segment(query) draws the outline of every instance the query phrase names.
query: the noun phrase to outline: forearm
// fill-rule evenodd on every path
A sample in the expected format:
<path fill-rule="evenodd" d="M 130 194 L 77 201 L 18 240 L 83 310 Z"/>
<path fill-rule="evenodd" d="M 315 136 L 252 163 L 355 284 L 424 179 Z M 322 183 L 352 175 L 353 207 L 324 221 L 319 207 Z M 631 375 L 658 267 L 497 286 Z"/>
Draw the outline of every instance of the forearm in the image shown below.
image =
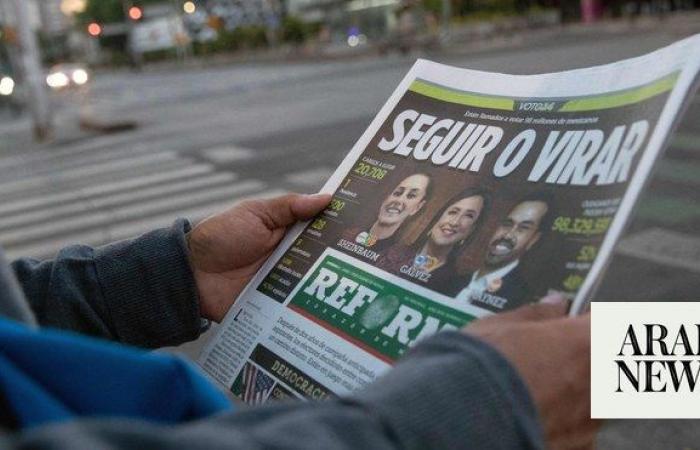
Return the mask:
<path fill-rule="evenodd" d="M 61 251 L 54 260 L 43 262 L 24 259 L 13 262 L 13 268 L 23 290 L 40 324 L 69 330 L 135 345 L 152 348 L 167 345 L 174 345 L 198 337 L 200 323 L 196 287 L 188 261 L 184 234 L 189 229 L 185 221 L 180 220 L 168 229 L 157 230 L 134 239 L 122 241 L 93 249 L 86 246 L 71 246 Z"/>
<path fill-rule="evenodd" d="M 367 389 L 349 397 L 318 403 L 300 403 L 278 404 L 230 413 L 184 425 L 166 427 L 149 423 L 106 420 L 82 422 L 36 430 L 0 442 L 9 448 L 31 448 L 49 444 L 54 448 L 130 448 L 135 446 L 164 449 L 307 449 L 312 448 L 335 449 L 479 449 L 538 449 L 544 447 L 536 413 L 523 383 L 507 362 L 491 348 L 471 338 L 455 333 L 448 333 L 425 342 L 384 377 Z"/>

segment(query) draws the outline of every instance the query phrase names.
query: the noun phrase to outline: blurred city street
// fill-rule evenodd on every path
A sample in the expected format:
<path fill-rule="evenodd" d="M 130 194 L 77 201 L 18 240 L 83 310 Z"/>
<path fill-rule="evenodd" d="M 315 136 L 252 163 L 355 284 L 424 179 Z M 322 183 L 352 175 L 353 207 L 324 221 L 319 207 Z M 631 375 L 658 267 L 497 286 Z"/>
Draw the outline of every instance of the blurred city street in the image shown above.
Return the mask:
<path fill-rule="evenodd" d="M 691 15 L 618 31 L 615 27 L 599 27 L 597 32 L 568 30 L 515 34 L 492 45 L 476 46 L 452 45 L 438 52 L 321 61 L 272 63 L 243 63 L 191 69 L 165 65 L 141 72 L 121 71 L 96 71 L 92 84 L 79 91 L 54 94 L 55 136 L 51 143 L 39 144 L 32 142 L 29 118 L 2 116 L 0 127 L 0 241 L 10 258 L 23 256 L 46 257 L 68 244 L 82 243 L 94 245 L 131 236 L 171 222 L 177 216 L 195 221 L 247 197 L 269 196 L 289 191 L 313 192 L 321 187 L 418 56 L 461 67 L 519 74 L 555 71 L 606 63 L 645 53 L 700 31 L 700 17 Z M 599 300 L 670 301 L 695 301 L 700 290 L 700 200 L 700 99 L 697 95 L 684 117 L 642 201 L 599 292 Z M 603 428 L 599 449 L 698 449 L 700 428 L 695 421 L 619 421 Z M 195 355 L 202 342 L 187 347 L 188 354 Z M 106 134 L 99 129 L 113 126 L 124 129 Z"/>

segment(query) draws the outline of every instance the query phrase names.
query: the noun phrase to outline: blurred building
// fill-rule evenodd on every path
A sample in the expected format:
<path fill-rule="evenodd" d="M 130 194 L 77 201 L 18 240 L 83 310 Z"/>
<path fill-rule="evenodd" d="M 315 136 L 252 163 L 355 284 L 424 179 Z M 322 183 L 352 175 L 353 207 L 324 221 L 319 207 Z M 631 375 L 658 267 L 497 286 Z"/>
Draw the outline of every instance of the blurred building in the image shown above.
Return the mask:
<path fill-rule="evenodd" d="M 287 13 L 300 18 L 305 21 L 318 22 L 330 27 L 337 39 L 344 39 L 353 34 L 365 35 L 371 38 L 383 38 L 396 31 L 399 21 L 399 17 L 404 11 L 415 3 L 409 0 L 287 0 Z"/>
<path fill-rule="evenodd" d="M 220 18 L 225 28 L 231 30 L 240 26 L 253 25 L 259 25 L 273 27 L 278 26 L 283 10 L 283 6 L 281 0 L 207 0 L 202 2 L 202 6 L 209 15 Z"/>
<path fill-rule="evenodd" d="M 9 0 L 0 0 L 0 24 L 4 27 L 12 27 L 16 25 L 16 20 L 14 7 Z M 29 22 L 33 29 L 38 30 L 42 24 L 40 5 L 44 0 L 22 0 L 28 5 L 29 15 Z"/>
<path fill-rule="evenodd" d="M 38 4 L 39 14 L 41 23 L 42 31 L 48 35 L 56 35 L 65 34 L 69 32 L 72 26 L 72 21 L 62 10 L 62 5 L 65 0 L 35 0 Z"/>

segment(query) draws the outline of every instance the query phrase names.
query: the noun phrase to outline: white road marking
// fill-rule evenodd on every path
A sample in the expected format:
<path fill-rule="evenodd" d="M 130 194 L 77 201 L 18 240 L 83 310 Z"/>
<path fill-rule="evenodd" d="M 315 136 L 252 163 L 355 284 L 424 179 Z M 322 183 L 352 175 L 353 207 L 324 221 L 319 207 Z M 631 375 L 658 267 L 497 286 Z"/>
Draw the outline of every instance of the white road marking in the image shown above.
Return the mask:
<path fill-rule="evenodd" d="M 0 229 L 20 226 L 40 221 L 50 220 L 63 215 L 82 213 L 88 213 L 92 210 L 100 208 L 104 209 L 128 202 L 131 203 L 158 196 L 175 194 L 179 192 L 191 190 L 233 181 L 234 175 L 226 173 L 220 173 L 209 176 L 200 177 L 153 187 L 132 192 L 124 192 L 94 199 L 80 199 L 75 202 L 36 210 L 25 213 L 0 217 Z"/>
<path fill-rule="evenodd" d="M 171 212 L 154 217 L 150 217 L 139 221 L 134 221 L 114 227 L 109 231 L 111 239 L 124 239 L 160 227 L 166 226 L 173 222 L 177 217 L 184 217 L 189 219 L 193 224 L 213 214 L 224 210 L 230 207 L 237 202 L 245 200 L 249 198 L 267 198 L 285 194 L 287 191 L 277 190 L 268 190 L 237 198 L 234 200 L 227 200 L 187 209 Z"/>
<path fill-rule="evenodd" d="M 234 146 L 224 146 L 222 147 L 216 147 L 202 150 L 202 155 L 208 160 L 215 163 L 227 163 L 251 159 L 254 155 L 253 150 Z"/>
<path fill-rule="evenodd" d="M 333 169 L 329 167 L 322 167 L 290 174 L 285 177 L 287 181 L 297 184 L 319 188 L 323 185 L 333 172 Z"/>
<path fill-rule="evenodd" d="M 27 197 L 0 203 L 0 215 L 6 215 L 17 212 L 66 202 L 83 200 L 89 197 L 108 194 L 128 189 L 143 187 L 153 184 L 200 175 L 211 172 L 213 168 L 207 164 L 198 164 L 175 169 L 175 170 L 135 177 L 124 180 L 111 182 L 90 186 L 80 189 L 75 189 L 52 194 L 43 194 L 33 197 Z"/>
<path fill-rule="evenodd" d="M 31 153 L 24 155 L 17 155 L 8 157 L 0 158 L 0 174 L 3 176 L 11 175 L 22 176 L 26 173 L 31 175 L 48 174 L 62 169 L 83 166 L 103 161 L 115 160 L 139 156 L 140 153 L 134 152 L 133 148 L 113 149 L 82 155 L 78 158 L 70 157 L 58 157 L 54 155 L 52 151 L 43 150 L 47 157 L 43 160 L 36 161 L 36 153 Z M 150 154 L 161 153 L 159 152 L 150 152 Z M 171 151 L 167 150 L 163 152 L 172 153 Z"/>
<path fill-rule="evenodd" d="M 184 217 L 189 219 L 194 223 L 212 214 L 230 207 L 236 201 L 240 201 L 249 198 L 266 198 L 285 194 L 287 191 L 277 190 L 270 190 L 259 192 L 249 193 L 232 200 L 222 200 L 166 213 L 146 218 L 86 232 L 80 232 L 42 240 L 5 248 L 8 259 L 15 259 L 21 257 L 45 257 L 53 255 L 61 249 L 69 245 L 78 243 L 89 245 L 98 245 L 117 240 L 136 236 L 156 228 L 170 225 L 177 217 Z"/>
<path fill-rule="evenodd" d="M 700 237 L 676 232 L 671 230 L 659 228 L 651 228 L 629 236 L 622 240 L 617 247 L 617 253 L 687 270 L 700 273 Z"/>
<path fill-rule="evenodd" d="M 117 208 L 109 211 L 95 211 L 74 217 L 66 218 L 47 223 L 35 225 L 0 233 L 0 242 L 6 247 L 39 239 L 46 236 L 68 233 L 87 228 L 105 226 L 118 221 L 135 220 L 157 213 L 218 200 L 227 199 L 231 204 L 234 198 L 249 192 L 262 189 L 265 185 L 260 181 L 252 180 L 198 192 L 194 192 Z"/>
<path fill-rule="evenodd" d="M 123 180 L 124 176 L 123 171 L 129 171 L 130 174 L 137 170 L 144 171 L 161 172 L 150 166 L 166 166 L 170 164 L 181 165 L 190 161 L 179 158 L 172 153 L 157 153 L 159 154 L 148 155 L 115 161 L 106 162 L 59 172 L 49 176 L 45 175 L 34 176 L 6 182 L 0 182 L 0 195 L 4 196 L 13 193 L 39 187 L 56 188 L 57 184 L 75 180 L 77 182 L 87 182 L 90 177 L 101 176 L 120 176 Z"/>
<path fill-rule="evenodd" d="M 147 151 L 151 154 L 158 153 L 148 146 L 144 144 L 131 144 L 124 148 L 100 148 L 96 150 L 90 146 L 83 149 L 79 152 L 75 151 L 76 147 L 66 147 L 35 149 L 29 153 L 25 153 L 6 156 L 0 158 L 0 170 L 15 170 L 24 166 L 29 166 L 32 171 L 36 169 L 49 169 L 53 167 L 59 167 L 68 166 L 76 161 L 80 163 L 112 159 L 131 156 L 137 156 Z M 79 155 L 71 155 L 74 153 L 86 153 Z M 165 150 L 165 152 L 170 152 L 170 150 Z M 95 150 L 91 152 L 88 150 Z"/>

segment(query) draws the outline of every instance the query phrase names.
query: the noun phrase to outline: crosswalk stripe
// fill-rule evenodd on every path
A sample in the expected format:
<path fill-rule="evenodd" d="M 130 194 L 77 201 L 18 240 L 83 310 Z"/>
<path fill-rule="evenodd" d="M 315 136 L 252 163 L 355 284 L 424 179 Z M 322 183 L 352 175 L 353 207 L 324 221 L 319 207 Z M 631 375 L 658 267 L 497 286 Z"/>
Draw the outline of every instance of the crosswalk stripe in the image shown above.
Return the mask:
<path fill-rule="evenodd" d="M 222 211 L 236 202 L 250 198 L 265 198 L 284 194 L 287 191 L 277 190 L 269 190 L 260 192 L 250 193 L 234 199 L 220 200 L 205 204 L 173 211 L 155 216 L 96 230 L 65 235 L 55 238 L 50 238 L 5 248 L 7 257 L 13 259 L 24 257 L 50 257 L 65 246 L 78 243 L 89 245 L 99 245 L 104 243 L 136 236 L 140 234 L 159 227 L 167 226 L 178 217 L 184 217 L 190 219 L 193 224 L 211 214 Z"/>
<path fill-rule="evenodd" d="M 135 168 L 142 168 L 148 165 L 169 163 L 175 161 L 187 161 L 178 158 L 174 153 L 169 152 L 154 154 L 120 160 L 100 163 L 85 167 L 56 172 L 48 176 L 44 175 L 33 176 L 9 181 L 0 181 L 0 195 L 5 195 L 12 192 L 23 191 L 40 186 L 51 186 L 55 188 L 56 184 L 74 180 L 86 180 L 91 177 L 100 176 L 105 176 L 126 170 L 131 170 Z"/>
<path fill-rule="evenodd" d="M 333 171 L 333 169 L 329 167 L 322 167 L 308 170 L 294 173 L 286 176 L 286 180 L 293 183 L 320 188 L 322 185 L 329 177 Z"/>
<path fill-rule="evenodd" d="M 85 164 L 97 161 L 113 159 L 141 154 L 147 151 L 153 152 L 153 149 L 143 144 L 132 144 L 127 147 L 117 148 L 112 148 L 102 151 L 97 151 L 91 152 L 92 145 L 87 146 L 81 153 L 85 154 L 72 155 L 75 147 L 70 147 L 64 148 L 60 147 L 56 148 L 37 149 L 33 152 L 7 156 L 0 158 L 0 173 L 15 171 L 20 168 L 30 168 L 33 174 L 35 170 L 48 170 L 56 167 L 69 167 L 73 164 Z"/>
<path fill-rule="evenodd" d="M 100 198 L 86 199 L 81 199 L 76 202 L 31 211 L 25 213 L 0 217 L 0 229 L 4 229 L 46 220 L 50 220 L 64 215 L 88 212 L 94 209 L 107 208 L 127 202 L 135 202 L 161 195 L 173 194 L 178 192 L 210 186 L 233 181 L 234 175 L 227 173 L 220 173 L 214 175 L 196 178 L 153 187 L 133 192 L 124 192 Z"/>
<path fill-rule="evenodd" d="M 652 194 L 642 198 L 636 212 L 636 217 L 641 219 L 669 225 L 673 225 L 700 218 L 700 205 L 693 201 L 685 198 L 672 197 L 656 194 Z"/>
<path fill-rule="evenodd" d="M 4 215 L 62 203 L 70 201 L 79 201 L 94 196 L 103 195 L 123 190 L 141 187 L 177 179 L 181 179 L 211 172 L 213 168 L 207 164 L 198 164 L 180 168 L 176 166 L 174 170 L 134 177 L 124 180 L 116 181 L 53 193 L 45 193 L 35 196 L 24 196 L 15 200 L 0 202 L 0 215 Z"/>
<path fill-rule="evenodd" d="M 107 211 L 94 211 L 76 216 L 53 221 L 49 223 L 40 224 L 0 233 L 0 242 L 7 247 L 24 242 L 40 239 L 45 236 L 58 235 L 92 227 L 104 226 L 118 221 L 135 220 L 150 215 L 172 209 L 228 198 L 232 201 L 234 197 L 248 192 L 262 189 L 264 185 L 261 181 L 251 180 L 227 186 L 158 199 L 118 208 Z"/>
<path fill-rule="evenodd" d="M 669 266 L 682 268 L 693 272 L 700 273 L 700 238 L 693 235 L 680 233 L 675 231 L 661 228 L 650 228 L 625 237 L 618 245 L 616 251 L 620 254 L 631 256 Z"/>
<path fill-rule="evenodd" d="M 57 161 L 74 157 L 81 159 L 85 156 L 82 153 L 90 152 L 96 149 L 103 149 L 115 144 L 124 143 L 133 138 L 120 134 L 99 136 L 89 140 L 85 143 L 63 147 L 42 149 L 28 154 L 22 154 L 4 157 L 0 163 L 0 168 L 6 168 L 29 164 L 37 165 L 53 160 Z M 150 150 L 150 147 L 145 144 L 130 144 L 130 152 L 135 153 Z M 109 152 L 114 151 L 113 149 L 108 149 L 104 152 Z"/>
<path fill-rule="evenodd" d="M 217 199 L 227 200 L 229 204 L 233 203 L 234 199 L 242 194 L 260 190 L 264 188 L 265 184 L 258 180 L 248 180 L 228 186 L 181 195 L 177 197 L 141 203 L 134 205 L 114 210 L 115 215 L 118 220 L 136 219 L 145 216 L 150 213 L 164 211 L 178 207 L 199 204 Z"/>
<path fill-rule="evenodd" d="M 230 207 L 237 202 L 245 200 L 249 198 L 266 198 L 285 194 L 286 191 L 275 189 L 256 193 L 252 195 L 248 195 L 231 200 L 227 200 L 170 213 L 144 219 L 140 221 L 130 222 L 116 227 L 109 232 L 112 239 L 122 239 L 136 235 L 159 227 L 166 226 L 178 217 L 185 217 L 189 219 L 194 223 L 210 215 L 224 210 Z"/>
<path fill-rule="evenodd" d="M 58 192 L 64 189 L 74 190 L 84 187 L 126 179 L 132 177 L 164 172 L 183 168 L 192 164 L 190 160 L 175 159 L 166 161 L 158 161 L 140 166 L 132 167 L 118 168 L 112 171 L 84 177 L 77 175 L 70 178 L 57 178 L 45 177 L 23 186 L 19 184 L 8 187 L 0 187 L 0 203 L 19 198 L 25 198 L 36 195 L 44 195 Z"/>
<path fill-rule="evenodd" d="M 0 158 L 0 176 L 4 177 L 9 176 L 21 176 L 30 175 L 49 174 L 58 170 L 66 169 L 83 166 L 99 162 L 128 158 L 139 155 L 132 147 L 121 149 L 114 149 L 102 152 L 89 153 L 78 158 L 74 158 L 56 157 L 52 154 L 47 156 L 47 160 L 35 161 L 30 158 L 17 158 L 11 157 Z M 165 151 L 169 153 L 173 153 L 169 150 Z"/>
<path fill-rule="evenodd" d="M 80 192 L 85 196 L 97 196 L 111 193 L 116 191 L 144 187 L 150 185 L 173 180 L 184 179 L 191 176 L 200 175 L 212 172 L 213 168 L 210 164 L 195 164 L 173 170 L 160 173 L 155 173 L 132 178 L 125 180 L 120 180 L 84 188 Z M 230 173 L 228 174 L 235 178 L 234 174 Z"/>
<path fill-rule="evenodd" d="M 215 163 L 229 163 L 248 159 L 252 158 L 254 154 L 252 150 L 235 146 L 226 146 L 224 147 L 217 147 L 206 149 L 201 151 L 202 155 L 208 160 Z"/>

